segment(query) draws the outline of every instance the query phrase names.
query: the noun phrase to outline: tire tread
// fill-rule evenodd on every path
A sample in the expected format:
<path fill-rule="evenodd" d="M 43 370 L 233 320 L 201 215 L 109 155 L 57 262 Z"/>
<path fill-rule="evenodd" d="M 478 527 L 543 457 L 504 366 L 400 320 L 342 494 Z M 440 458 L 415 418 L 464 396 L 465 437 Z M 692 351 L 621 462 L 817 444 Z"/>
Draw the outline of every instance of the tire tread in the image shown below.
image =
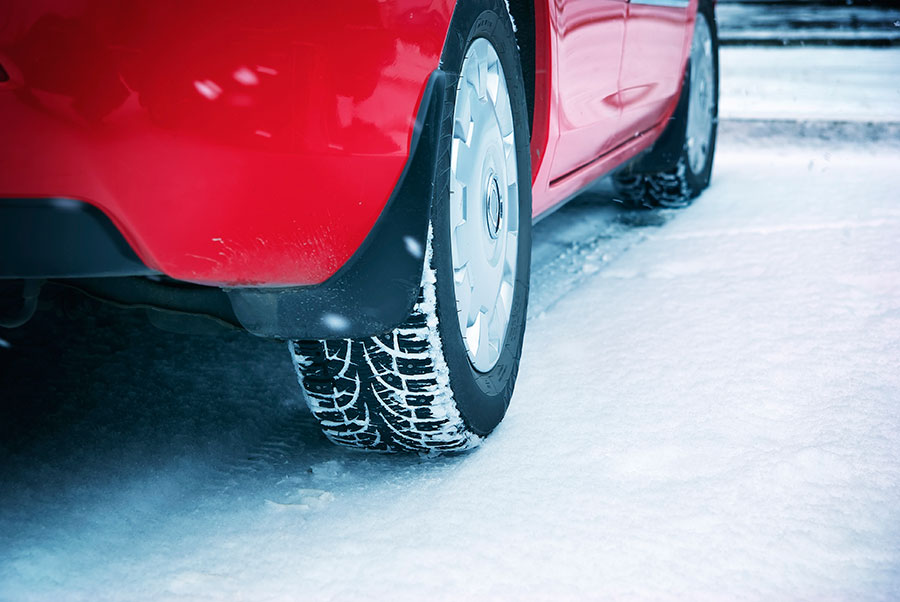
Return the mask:
<path fill-rule="evenodd" d="M 339 445 L 383 452 L 438 452 L 461 451 L 477 447 L 483 439 L 466 425 L 455 403 L 437 325 L 435 275 L 431 262 L 431 233 L 429 233 L 425 269 L 418 299 L 409 318 L 397 328 L 387 333 L 362 339 L 289 341 L 289 349 L 306 402 L 328 439 Z"/>
<path fill-rule="evenodd" d="M 618 199 L 631 209 L 648 208 L 682 208 L 688 206 L 700 191 L 693 190 L 687 176 L 687 164 L 685 158 L 681 157 L 671 169 L 653 173 L 630 173 L 616 174 L 613 180 Z"/>

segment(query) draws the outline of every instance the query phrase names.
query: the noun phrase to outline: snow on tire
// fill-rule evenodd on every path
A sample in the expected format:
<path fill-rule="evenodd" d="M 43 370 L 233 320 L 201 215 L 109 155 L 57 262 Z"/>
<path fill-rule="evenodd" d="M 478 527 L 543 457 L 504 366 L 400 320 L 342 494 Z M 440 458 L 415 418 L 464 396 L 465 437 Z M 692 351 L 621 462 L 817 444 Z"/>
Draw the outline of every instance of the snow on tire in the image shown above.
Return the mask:
<path fill-rule="evenodd" d="M 328 439 L 337 444 L 380 451 L 461 451 L 477 446 L 482 439 L 466 426 L 455 404 L 437 325 L 435 275 L 430 265 L 432 253 L 429 240 L 425 272 L 419 298 L 409 318 L 399 327 L 385 334 L 357 340 L 349 339 L 334 341 L 293 341 L 288 344 L 309 406 Z"/>
<path fill-rule="evenodd" d="M 687 165 L 685 159 L 681 157 L 673 168 L 652 174 L 638 174 L 618 175 L 615 179 L 616 191 L 628 205 L 634 208 L 651 208 L 658 207 L 677 208 L 687 206 L 693 198 L 692 190 L 687 179 Z"/>
<path fill-rule="evenodd" d="M 531 256 L 531 200 L 528 115 L 516 41 L 506 6 L 501 0 L 471 0 L 455 7 L 440 66 L 454 82 L 448 89 L 434 175 L 434 194 L 419 297 L 408 319 L 390 332 L 364 338 L 289 342 L 289 347 L 306 400 L 327 438 L 337 444 L 377 451 L 448 452 L 475 448 L 503 419 L 517 378 L 525 325 Z M 497 73 L 497 79 L 482 77 L 485 72 Z"/>

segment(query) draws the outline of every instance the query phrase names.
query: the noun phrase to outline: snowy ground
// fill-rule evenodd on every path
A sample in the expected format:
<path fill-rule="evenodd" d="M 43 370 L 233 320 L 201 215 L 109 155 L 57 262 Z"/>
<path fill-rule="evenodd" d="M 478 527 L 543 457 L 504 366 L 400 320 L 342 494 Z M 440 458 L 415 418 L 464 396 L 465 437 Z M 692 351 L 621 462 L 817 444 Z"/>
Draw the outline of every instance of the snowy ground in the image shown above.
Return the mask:
<path fill-rule="evenodd" d="M 881 49 L 863 48 L 792 48 L 728 47 L 722 49 L 722 91 L 721 116 L 726 119 L 736 118 L 854 121 L 900 121 L 900 48 Z"/>
<path fill-rule="evenodd" d="M 875 112 L 850 124 L 796 123 L 790 102 L 773 124 L 732 102 L 738 120 L 723 123 L 713 187 L 685 212 L 623 213 L 600 186 L 536 226 L 534 294 L 520 380 L 507 419 L 479 451 L 452 458 L 387 457 L 340 451 L 322 440 L 300 398 L 284 346 L 238 334 L 212 338 L 167 334 L 148 326 L 139 315 L 110 308 L 77 319 L 42 313 L 26 328 L 2 334 L 11 347 L 0 349 L 0 600 L 376 600 L 805 599 L 895 599 L 900 593 L 900 202 L 896 180 L 900 156 L 897 127 Z M 896 49 L 888 59 L 877 87 L 897 92 Z M 741 78 L 739 54 L 724 52 L 722 73 Z M 777 95 L 760 80 L 761 97 Z"/>

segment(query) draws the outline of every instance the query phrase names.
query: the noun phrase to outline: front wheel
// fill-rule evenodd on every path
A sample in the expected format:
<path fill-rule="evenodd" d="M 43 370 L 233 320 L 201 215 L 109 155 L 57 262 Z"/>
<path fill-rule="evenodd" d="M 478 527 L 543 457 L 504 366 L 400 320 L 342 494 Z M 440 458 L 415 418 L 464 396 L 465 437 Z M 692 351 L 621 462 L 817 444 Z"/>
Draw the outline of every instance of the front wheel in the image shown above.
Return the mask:
<path fill-rule="evenodd" d="M 441 67 L 458 79 L 448 90 L 446 112 L 454 117 L 446 122 L 437 155 L 433 204 L 419 297 L 409 318 L 395 330 L 374 337 L 328 341 L 291 341 L 289 346 L 308 405 L 330 441 L 343 445 L 379 451 L 459 451 L 474 447 L 499 424 L 505 413 L 516 381 L 525 325 L 531 250 L 531 196 L 526 103 L 516 43 L 505 4 L 497 0 L 461 3 L 454 12 Z"/>
<path fill-rule="evenodd" d="M 615 174 L 613 180 L 619 200 L 632 208 L 673 207 L 685 207 L 709 185 L 716 142 L 718 113 L 718 38 L 712 2 L 701 0 L 695 24 L 690 55 L 679 101 L 669 125 L 650 154 L 650 161 L 645 158 Z"/>

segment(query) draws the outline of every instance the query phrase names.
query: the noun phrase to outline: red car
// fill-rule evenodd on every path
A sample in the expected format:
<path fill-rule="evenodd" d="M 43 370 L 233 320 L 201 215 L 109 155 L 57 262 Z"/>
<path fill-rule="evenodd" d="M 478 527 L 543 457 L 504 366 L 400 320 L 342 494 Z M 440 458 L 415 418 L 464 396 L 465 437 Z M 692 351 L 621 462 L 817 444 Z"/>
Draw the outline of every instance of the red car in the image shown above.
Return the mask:
<path fill-rule="evenodd" d="M 287 341 L 306 399 L 328 438 L 337 443 L 376 450 L 457 451 L 477 445 L 503 418 L 516 380 L 526 318 L 532 223 L 611 171 L 622 199 L 633 206 L 684 206 L 708 185 L 717 133 L 718 55 L 713 0 L 345 0 L 335 3 L 289 0 L 7 0 L 0 5 L 0 286 L 5 301 L 0 326 L 18 326 L 32 315 L 43 282 L 63 283 L 104 301 L 159 309 L 154 320 L 190 330 L 202 324 L 224 325 Z"/>

